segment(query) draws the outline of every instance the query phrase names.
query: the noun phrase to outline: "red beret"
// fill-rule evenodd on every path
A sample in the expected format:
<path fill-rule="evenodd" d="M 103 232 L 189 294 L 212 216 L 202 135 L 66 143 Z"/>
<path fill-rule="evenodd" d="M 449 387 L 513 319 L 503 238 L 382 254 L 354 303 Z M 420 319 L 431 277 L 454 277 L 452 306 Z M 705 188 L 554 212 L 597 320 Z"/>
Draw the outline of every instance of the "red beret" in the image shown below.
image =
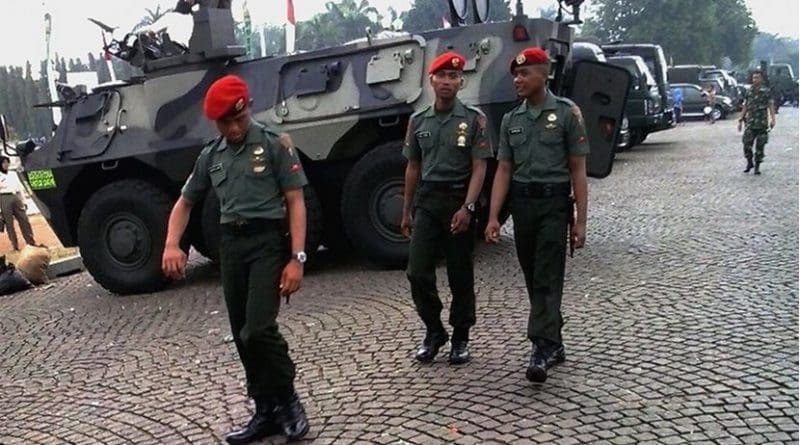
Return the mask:
<path fill-rule="evenodd" d="M 242 79 L 234 75 L 227 75 L 213 82 L 206 93 L 203 107 L 205 115 L 211 120 L 217 120 L 229 114 L 239 112 L 246 106 L 249 101 L 249 94 L 247 85 Z"/>
<path fill-rule="evenodd" d="M 513 73 L 514 69 L 519 66 L 543 64 L 548 62 L 549 58 L 547 54 L 543 49 L 536 47 L 529 47 L 520 52 L 511 63 L 510 69 Z"/>
<path fill-rule="evenodd" d="M 448 51 L 440 55 L 434 59 L 428 71 L 428 74 L 433 74 L 438 71 L 443 69 L 463 71 L 465 60 L 463 56 L 456 52 L 452 51 Z"/>

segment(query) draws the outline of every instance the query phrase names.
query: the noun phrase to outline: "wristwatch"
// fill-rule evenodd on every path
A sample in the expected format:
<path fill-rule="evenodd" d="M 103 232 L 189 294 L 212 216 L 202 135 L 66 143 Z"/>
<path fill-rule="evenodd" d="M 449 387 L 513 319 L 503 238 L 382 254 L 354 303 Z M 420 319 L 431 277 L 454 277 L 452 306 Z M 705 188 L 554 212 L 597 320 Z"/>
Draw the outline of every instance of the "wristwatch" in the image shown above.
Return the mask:
<path fill-rule="evenodd" d="M 298 251 L 300 252 L 293 253 L 291 259 L 296 260 L 302 264 L 304 264 L 307 260 L 307 254 L 303 251 Z"/>
<path fill-rule="evenodd" d="M 469 202 L 471 203 L 467 203 L 462 206 L 470 212 L 470 213 L 474 213 L 476 209 L 476 206 L 475 202 Z"/>

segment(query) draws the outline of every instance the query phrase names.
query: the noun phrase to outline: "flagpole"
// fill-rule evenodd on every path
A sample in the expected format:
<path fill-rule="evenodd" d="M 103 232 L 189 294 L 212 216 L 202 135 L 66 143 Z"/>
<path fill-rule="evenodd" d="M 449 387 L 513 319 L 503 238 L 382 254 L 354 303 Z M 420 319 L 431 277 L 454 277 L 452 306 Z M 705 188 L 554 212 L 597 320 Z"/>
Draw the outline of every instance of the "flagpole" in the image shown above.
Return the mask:
<path fill-rule="evenodd" d="M 295 18 L 294 11 L 293 0 L 287 0 L 287 19 L 285 27 L 286 53 L 289 54 L 293 54 L 295 51 Z"/>
<path fill-rule="evenodd" d="M 48 83 L 48 88 L 51 101 L 54 102 L 58 101 L 58 94 L 56 89 L 54 63 L 51 56 L 50 39 L 51 41 L 51 15 L 46 11 L 44 15 L 45 29 L 46 57 L 46 72 Z M 61 111 L 60 107 L 51 107 L 52 116 L 54 125 L 58 125 L 61 121 Z M 46 9 L 44 2 L 41 5 Z"/>
<path fill-rule="evenodd" d="M 112 61 L 112 56 L 109 50 L 108 50 L 106 38 L 104 30 L 101 30 L 101 35 L 103 43 L 103 47 L 104 51 L 103 56 L 109 72 L 111 82 L 116 82 L 116 78 L 114 69 Z"/>

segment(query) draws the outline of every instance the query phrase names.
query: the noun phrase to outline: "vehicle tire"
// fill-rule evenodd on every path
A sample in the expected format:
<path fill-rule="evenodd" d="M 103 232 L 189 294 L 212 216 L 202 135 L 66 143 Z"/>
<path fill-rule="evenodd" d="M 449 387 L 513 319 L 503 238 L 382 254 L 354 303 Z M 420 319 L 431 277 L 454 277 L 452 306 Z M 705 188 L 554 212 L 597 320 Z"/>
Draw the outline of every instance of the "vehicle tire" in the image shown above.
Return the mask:
<path fill-rule="evenodd" d="M 315 190 L 312 186 L 308 185 L 304 187 L 304 199 L 306 210 L 306 235 L 305 248 L 308 258 L 306 267 L 312 266 L 322 240 L 324 231 L 324 216 L 321 202 Z"/>
<path fill-rule="evenodd" d="M 192 246 L 203 256 L 212 261 L 218 261 L 218 256 L 217 252 L 212 252 L 207 245 L 203 232 L 203 220 L 202 218 L 205 200 L 205 199 L 193 207 L 189 223 L 186 230 L 188 238 Z"/>
<path fill-rule="evenodd" d="M 205 256 L 214 261 L 218 261 L 221 237 L 219 200 L 213 191 L 209 191 L 204 201 L 201 216 L 202 236 L 208 252 Z M 306 206 L 306 237 L 305 250 L 311 262 L 318 249 L 321 241 L 323 228 L 323 216 L 321 204 L 314 189 L 310 186 L 304 186 L 304 199 Z"/>
<path fill-rule="evenodd" d="M 711 117 L 713 121 L 717 121 L 725 118 L 725 114 L 724 111 L 721 106 L 717 105 L 714 108 L 711 113 Z"/>
<path fill-rule="evenodd" d="M 219 252 L 221 236 L 220 219 L 220 207 L 218 198 L 213 190 L 209 190 L 202 204 L 200 215 L 200 219 L 201 233 L 206 252 L 205 256 L 214 262 L 219 262 Z"/>
<path fill-rule="evenodd" d="M 110 291 L 119 294 L 145 293 L 158 291 L 168 283 L 162 272 L 161 262 L 171 204 L 169 195 L 157 187 L 143 180 L 127 179 L 109 184 L 101 188 L 91 196 L 81 212 L 78 223 L 78 241 L 83 261 L 87 269 L 99 284 Z"/>
<path fill-rule="evenodd" d="M 491 191 L 498 163 L 496 160 L 489 160 L 482 190 L 478 201 L 479 205 L 475 215 L 476 221 L 476 236 L 479 240 L 484 238 L 484 232 L 489 218 Z M 498 219 L 501 226 L 506 222 L 510 214 L 509 201 L 508 196 L 500 212 Z"/>
<path fill-rule="evenodd" d="M 402 155 L 402 141 L 391 141 L 377 147 L 366 154 L 353 166 L 344 183 L 341 206 L 342 221 L 347 236 L 356 249 L 370 261 L 378 265 L 389 267 L 402 267 L 408 260 L 408 240 L 402 236 L 399 225 L 402 214 L 405 160 Z"/>
<path fill-rule="evenodd" d="M 641 135 L 640 137 L 639 144 L 643 143 L 647 138 L 649 134 L 647 131 L 641 131 Z"/>

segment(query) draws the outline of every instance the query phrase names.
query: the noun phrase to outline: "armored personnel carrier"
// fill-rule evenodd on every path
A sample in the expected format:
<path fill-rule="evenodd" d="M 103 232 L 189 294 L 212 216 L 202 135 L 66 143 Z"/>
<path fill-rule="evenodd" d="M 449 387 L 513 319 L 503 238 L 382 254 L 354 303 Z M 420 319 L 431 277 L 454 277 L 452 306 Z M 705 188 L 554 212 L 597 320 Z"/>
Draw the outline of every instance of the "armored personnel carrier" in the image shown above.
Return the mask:
<path fill-rule="evenodd" d="M 439 53 L 453 49 L 467 56 L 461 99 L 486 111 L 491 141 L 497 142 L 501 116 L 518 101 L 509 74 L 509 61 L 524 47 L 539 46 L 548 50 L 553 62 L 551 90 L 573 98 L 583 110 L 591 145 L 589 174 L 598 178 L 610 174 L 614 140 L 621 120 L 629 80 L 626 71 L 603 63 L 576 64 L 569 92 L 563 86 L 564 67 L 571 50 L 574 32 L 567 22 L 526 17 L 519 1 L 515 16 L 507 22 L 486 22 L 488 1 L 471 0 L 475 24 L 465 24 L 468 2 L 453 0 L 450 5 L 456 27 L 381 39 L 368 36 L 364 41 L 309 52 L 243 61 L 244 48 L 236 45 L 231 10 L 203 7 L 193 12 L 194 28 L 188 47 L 150 35 L 111 44 L 116 55 L 142 68 L 144 76 L 100 86 L 89 92 L 62 87 L 60 101 L 49 105 L 61 107 L 63 116 L 51 140 L 39 147 L 23 146 L 17 151 L 40 209 L 64 246 L 79 246 L 86 267 L 98 283 L 116 293 L 154 292 L 167 284 L 159 268 L 168 214 L 203 145 L 217 135 L 213 124 L 204 118 L 201 104 L 208 85 L 228 72 L 243 77 L 250 85 L 254 118 L 290 134 L 300 154 L 310 182 L 305 192 L 308 210 L 308 252 L 316 251 L 320 243 L 333 250 L 355 251 L 380 266 L 401 266 L 407 258 L 407 241 L 400 235 L 404 165 L 401 148 L 409 115 L 434 101 L 425 70 Z M 213 260 L 219 241 L 219 203 L 212 192 L 194 210 L 185 242 Z M 579 13 L 580 0 L 561 0 L 573 8 L 573 17 Z"/>

